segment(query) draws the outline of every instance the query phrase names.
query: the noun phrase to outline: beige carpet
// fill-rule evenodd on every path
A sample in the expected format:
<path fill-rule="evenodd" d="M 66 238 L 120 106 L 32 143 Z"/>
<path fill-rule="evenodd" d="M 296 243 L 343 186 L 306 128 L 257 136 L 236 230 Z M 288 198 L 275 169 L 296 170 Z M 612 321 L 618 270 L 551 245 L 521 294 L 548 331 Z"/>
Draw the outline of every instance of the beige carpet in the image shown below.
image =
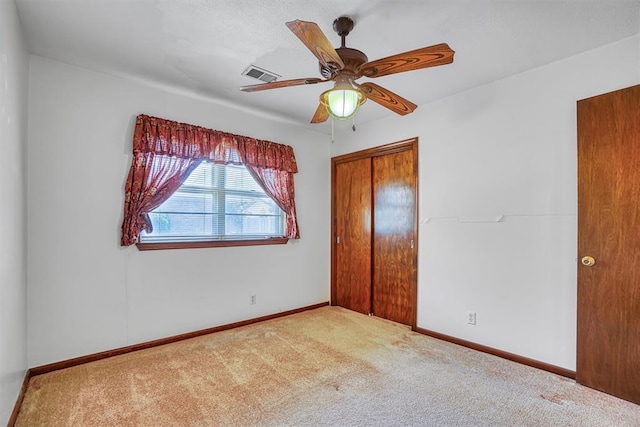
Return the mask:
<path fill-rule="evenodd" d="M 332 306 L 295 315 L 58 371 L 31 378 L 16 426 L 434 426 L 640 426 L 640 407 L 633 404 L 579 385 L 572 381 L 552 374 L 417 334 L 400 325 Z"/>

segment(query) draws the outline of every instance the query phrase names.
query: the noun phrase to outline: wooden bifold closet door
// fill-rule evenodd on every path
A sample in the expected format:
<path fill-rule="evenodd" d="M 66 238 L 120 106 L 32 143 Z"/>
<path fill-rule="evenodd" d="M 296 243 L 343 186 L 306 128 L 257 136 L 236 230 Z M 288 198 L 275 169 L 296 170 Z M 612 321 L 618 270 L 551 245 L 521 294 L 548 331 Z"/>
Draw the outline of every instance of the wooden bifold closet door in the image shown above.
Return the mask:
<path fill-rule="evenodd" d="M 337 157 L 332 159 L 332 303 L 365 314 L 370 314 L 415 327 L 417 272 L 417 232 L 417 138 Z"/>

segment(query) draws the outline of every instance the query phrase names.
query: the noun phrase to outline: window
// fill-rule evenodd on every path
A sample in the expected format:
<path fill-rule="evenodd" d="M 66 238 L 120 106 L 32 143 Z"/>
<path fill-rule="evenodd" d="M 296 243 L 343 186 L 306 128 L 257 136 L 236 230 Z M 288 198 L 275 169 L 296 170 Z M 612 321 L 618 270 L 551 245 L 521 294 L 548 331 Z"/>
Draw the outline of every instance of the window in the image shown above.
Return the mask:
<path fill-rule="evenodd" d="M 139 239 L 142 244 L 159 243 L 255 240 L 285 236 L 285 215 L 275 202 L 264 192 L 243 165 L 221 165 L 203 161 L 193 171 L 176 192 L 148 215 L 154 227 L 151 233 L 142 232 Z"/>
<path fill-rule="evenodd" d="M 286 244 L 288 240 L 300 238 L 295 201 L 294 174 L 299 172 L 292 146 L 290 146 L 140 114 L 137 118 L 133 135 L 131 164 L 124 190 L 124 210 L 121 241 L 122 246 L 136 245 L 141 250 L 191 248 L 200 247 Z"/>

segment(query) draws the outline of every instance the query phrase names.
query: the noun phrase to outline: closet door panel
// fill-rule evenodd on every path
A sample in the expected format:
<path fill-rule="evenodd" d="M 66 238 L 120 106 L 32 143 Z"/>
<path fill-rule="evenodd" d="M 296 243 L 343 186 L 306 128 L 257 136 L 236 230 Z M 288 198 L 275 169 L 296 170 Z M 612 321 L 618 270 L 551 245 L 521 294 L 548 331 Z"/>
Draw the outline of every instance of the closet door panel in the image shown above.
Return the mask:
<path fill-rule="evenodd" d="M 335 209 L 334 213 L 335 219 L 335 300 L 333 304 L 366 314 L 371 313 L 371 209 L 372 203 L 371 192 L 371 159 L 367 158 L 338 164 L 335 169 Z"/>
<path fill-rule="evenodd" d="M 374 315 L 408 325 L 413 325 L 415 317 L 414 310 L 416 274 L 415 226 L 416 204 L 416 179 L 413 150 L 408 150 L 373 158 L 373 201 L 374 205 L 373 240 L 373 304 L 372 311 Z"/>

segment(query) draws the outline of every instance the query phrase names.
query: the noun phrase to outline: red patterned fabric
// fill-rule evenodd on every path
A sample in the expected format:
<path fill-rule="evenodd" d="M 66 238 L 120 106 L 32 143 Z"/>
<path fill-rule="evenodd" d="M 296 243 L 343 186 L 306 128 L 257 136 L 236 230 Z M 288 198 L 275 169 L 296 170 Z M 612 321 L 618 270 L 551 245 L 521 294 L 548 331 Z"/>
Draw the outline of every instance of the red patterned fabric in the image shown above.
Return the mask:
<path fill-rule="evenodd" d="M 267 169 L 255 167 L 247 164 L 246 167 L 257 183 L 261 185 L 266 194 L 270 196 L 284 212 L 286 216 L 286 222 L 287 237 L 295 239 L 299 239 L 299 233 L 297 221 L 295 202 L 295 192 L 292 173 L 273 169 Z"/>
<path fill-rule="evenodd" d="M 292 146 L 276 143 L 228 133 L 173 121 L 142 115 L 138 115 L 133 140 L 133 152 L 149 152 L 193 159 L 206 159 L 219 164 L 243 164 L 266 169 L 274 169 L 297 173 L 298 170 Z"/>
<path fill-rule="evenodd" d="M 179 188 L 193 170 L 197 167 L 201 160 L 188 159 L 152 153 L 137 152 L 134 156 L 127 181 L 125 185 L 125 203 L 124 207 L 125 213 L 122 229 L 122 246 L 128 246 L 136 242 L 141 231 L 145 230 L 150 233 L 153 229 L 148 213 L 159 206 Z"/>
<path fill-rule="evenodd" d="M 227 133 L 145 115 L 138 115 L 133 137 L 133 158 L 125 189 L 124 218 L 122 230 L 121 246 L 128 246 L 137 242 L 140 232 L 144 231 L 151 232 L 152 228 L 148 213 L 160 205 L 172 195 L 201 161 L 205 160 L 220 164 L 243 164 L 265 191 L 286 214 L 287 224 L 287 237 L 294 239 L 300 238 L 296 216 L 293 174 L 298 172 L 295 156 L 291 146 Z"/>

